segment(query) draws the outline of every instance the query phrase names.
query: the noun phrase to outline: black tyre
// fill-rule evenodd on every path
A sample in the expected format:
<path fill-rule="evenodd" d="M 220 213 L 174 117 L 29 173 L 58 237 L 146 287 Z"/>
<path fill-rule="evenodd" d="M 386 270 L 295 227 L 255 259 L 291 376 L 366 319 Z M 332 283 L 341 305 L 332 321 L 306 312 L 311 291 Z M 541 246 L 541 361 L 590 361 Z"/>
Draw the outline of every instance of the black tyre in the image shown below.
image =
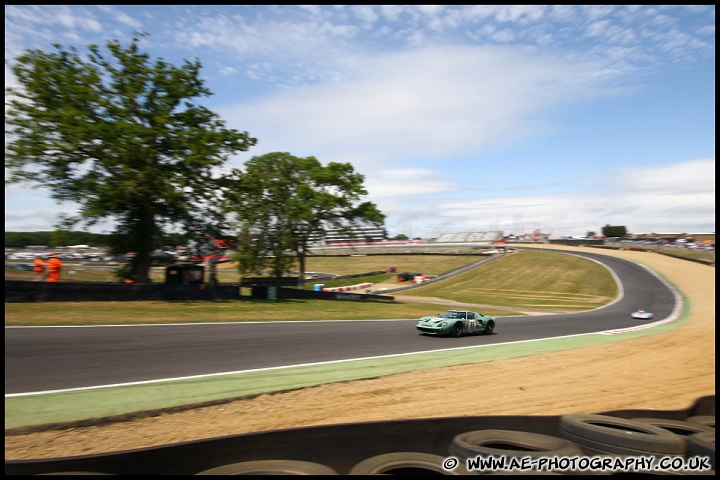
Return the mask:
<path fill-rule="evenodd" d="M 713 432 L 716 430 L 713 427 L 696 423 L 681 420 L 647 417 L 642 417 L 638 418 L 633 418 L 632 420 L 657 426 L 663 428 L 683 437 L 696 433 L 705 432 Z"/>
<path fill-rule="evenodd" d="M 591 414 L 571 414 L 561 416 L 559 422 L 559 428 L 563 438 L 565 432 L 573 436 L 573 441 L 581 446 L 585 444 L 585 438 L 589 441 L 628 449 L 649 454 L 658 454 L 681 455 L 685 454 L 685 442 L 682 437 L 663 428 L 653 425 L 622 418 L 605 415 Z"/>
<path fill-rule="evenodd" d="M 697 423 L 715 428 L 715 415 L 701 415 L 697 416 L 691 416 L 686 418 L 685 421 L 693 423 Z"/>
<path fill-rule="evenodd" d="M 645 450 L 605 443 L 585 437 L 581 437 L 562 431 L 561 433 L 562 437 L 576 444 L 582 449 L 583 453 L 589 456 L 649 456 L 649 452 Z M 677 454 L 673 456 L 683 456 L 685 455 Z"/>
<path fill-rule="evenodd" d="M 535 458 L 544 457 L 561 457 L 582 455 L 583 451 L 569 440 L 548 435 L 527 432 L 507 430 L 489 429 L 466 432 L 456 435 L 452 440 L 449 450 L 450 455 L 455 455 L 462 459 L 474 458 L 478 456 L 492 456 L 531 457 Z"/>
<path fill-rule="evenodd" d="M 453 325 L 451 332 L 451 336 L 457 338 L 462 336 L 463 330 L 463 326 L 461 322 L 457 322 L 457 323 Z"/>
<path fill-rule="evenodd" d="M 450 475 L 459 475 L 476 474 L 465 469 L 465 465 L 461 460 L 453 464 L 446 462 L 446 457 L 433 454 L 418 452 L 394 452 L 374 456 L 361 461 L 350 469 L 349 475 L 435 475 L 439 474 Z"/>
<path fill-rule="evenodd" d="M 61 472 L 41 473 L 35 475 L 92 475 L 111 475 L 113 474 L 99 472 L 87 471 L 59 471 Z"/>
<path fill-rule="evenodd" d="M 225 465 L 213 468 L 197 473 L 197 475 L 339 475 L 336 471 L 330 467 L 325 465 L 307 461 L 289 460 L 259 460 L 255 461 L 249 461 Z"/>
<path fill-rule="evenodd" d="M 492 321 L 488 321 L 483 332 L 484 335 L 492 335 L 494 331 L 495 323 Z"/>
<path fill-rule="evenodd" d="M 686 437 L 687 449 L 687 457 L 700 456 L 705 456 L 709 457 L 712 469 L 715 469 L 715 436 L 714 432 L 701 432 L 690 435 Z"/>

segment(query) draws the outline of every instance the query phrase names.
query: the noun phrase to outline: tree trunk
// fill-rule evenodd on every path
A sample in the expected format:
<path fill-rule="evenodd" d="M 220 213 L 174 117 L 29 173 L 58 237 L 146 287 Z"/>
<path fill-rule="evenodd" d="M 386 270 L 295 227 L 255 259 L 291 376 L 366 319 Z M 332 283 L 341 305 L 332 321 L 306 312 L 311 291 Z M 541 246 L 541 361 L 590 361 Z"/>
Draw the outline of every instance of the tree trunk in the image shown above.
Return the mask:
<path fill-rule="evenodd" d="M 298 288 L 303 288 L 305 281 L 305 269 L 306 261 L 304 250 L 296 252 L 298 260 L 299 269 L 299 273 L 297 283 Z"/>
<path fill-rule="evenodd" d="M 138 249 L 132 263 L 132 280 L 137 283 L 147 284 L 152 282 L 149 275 L 152 261 L 151 256 L 153 249 L 153 240 L 156 228 L 153 215 L 149 208 L 142 208 L 140 214 L 138 221 L 138 228 L 135 234 L 138 235 L 137 240 Z"/>

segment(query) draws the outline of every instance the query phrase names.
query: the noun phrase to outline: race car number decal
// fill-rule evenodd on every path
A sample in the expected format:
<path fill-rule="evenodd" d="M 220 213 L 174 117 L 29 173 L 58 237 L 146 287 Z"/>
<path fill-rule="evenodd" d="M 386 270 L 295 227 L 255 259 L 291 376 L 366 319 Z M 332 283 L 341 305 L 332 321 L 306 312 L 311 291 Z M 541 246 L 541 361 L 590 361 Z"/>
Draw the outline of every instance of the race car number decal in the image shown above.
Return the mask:
<path fill-rule="evenodd" d="M 477 325 L 475 320 L 470 320 L 468 323 L 468 332 L 471 332 L 475 330 Z"/>

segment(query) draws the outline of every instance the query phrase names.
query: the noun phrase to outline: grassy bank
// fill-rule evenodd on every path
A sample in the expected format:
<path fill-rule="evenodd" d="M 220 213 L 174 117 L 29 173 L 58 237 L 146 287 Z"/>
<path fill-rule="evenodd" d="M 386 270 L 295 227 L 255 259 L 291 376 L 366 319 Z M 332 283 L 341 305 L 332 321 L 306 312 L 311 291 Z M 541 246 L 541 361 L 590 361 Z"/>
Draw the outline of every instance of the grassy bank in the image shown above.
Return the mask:
<path fill-rule="evenodd" d="M 594 261 L 553 252 L 521 251 L 495 260 L 452 278 L 403 292 L 402 296 L 438 297 L 437 303 L 312 300 L 270 300 L 155 302 L 81 302 L 5 303 L 5 325 L 75 325 L 108 324 L 273 321 L 384 319 L 416 318 L 448 308 L 446 301 L 480 304 L 536 311 L 571 312 L 592 309 L 607 303 L 617 295 L 617 288 L 609 272 Z M 313 257 L 314 271 L 337 272 L 343 268 L 355 273 L 400 265 L 396 257 Z M 455 257 L 419 256 L 403 258 L 413 271 L 441 274 L 478 261 L 479 257 L 466 257 L 456 262 Z M 488 308 L 475 309 L 490 315 L 508 315 L 508 310 Z"/>

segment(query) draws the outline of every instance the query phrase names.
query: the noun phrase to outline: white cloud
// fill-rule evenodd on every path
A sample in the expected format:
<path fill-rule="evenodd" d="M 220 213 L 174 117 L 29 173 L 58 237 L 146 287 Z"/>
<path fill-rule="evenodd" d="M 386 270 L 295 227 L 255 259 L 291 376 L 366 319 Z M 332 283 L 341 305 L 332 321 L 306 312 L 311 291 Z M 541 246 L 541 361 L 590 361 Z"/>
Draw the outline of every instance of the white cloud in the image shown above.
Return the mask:
<path fill-rule="evenodd" d="M 320 84 L 278 94 L 255 102 L 240 104 L 231 109 L 224 109 L 223 114 L 232 124 L 245 125 L 261 139 L 271 138 L 273 143 L 303 149 L 316 148 L 319 155 L 335 159 L 363 151 L 363 166 L 389 162 L 394 163 L 399 158 L 434 157 L 440 159 L 459 154 L 464 155 L 522 139 L 552 127 L 542 117 L 543 109 L 575 101 L 581 96 L 585 102 L 605 93 L 597 86 L 588 65 L 566 62 L 559 58 L 539 57 L 508 49 L 455 46 L 447 46 L 353 60 L 358 71 L 357 79 L 340 83 Z"/>
<path fill-rule="evenodd" d="M 691 196 L 700 193 L 704 195 L 714 194 L 715 184 L 715 158 L 710 158 L 685 161 L 668 165 L 661 165 L 650 168 L 645 167 L 641 168 L 630 167 L 619 169 L 614 180 L 610 186 L 618 192 L 642 192 L 653 195 L 653 200 L 662 202 L 664 196 L 679 194 Z"/>
<path fill-rule="evenodd" d="M 217 94 L 214 108 L 230 127 L 248 131 L 260 143 L 234 160 L 234 166 L 251 156 L 278 150 L 323 161 L 350 162 L 365 178 L 370 197 L 387 216 L 390 235 L 433 236 L 443 231 L 551 228 L 560 233 L 580 235 L 608 224 L 626 225 L 633 231 L 681 230 L 714 230 L 714 109 L 706 107 L 713 91 L 693 91 L 714 69 L 714 6 L 680 6 L 357 5 L 311 6 L 34 6 L 6 5 L 6 60 L 25 47 L 44 48 L 52 42 L 85 46 L 109 36 L 127 38 L 132 30 L 146 30 L 152 35 L 142 43 L 163 58 L 200 58 Z M 19 219 L 50 219 L 59 209 L 36 206 L 35 199 L 6 186 L 6 230 Z M 14 81 L 6 66 L 6 86 Z M 626 116 L 644 122 L 633 125 Z"/>

